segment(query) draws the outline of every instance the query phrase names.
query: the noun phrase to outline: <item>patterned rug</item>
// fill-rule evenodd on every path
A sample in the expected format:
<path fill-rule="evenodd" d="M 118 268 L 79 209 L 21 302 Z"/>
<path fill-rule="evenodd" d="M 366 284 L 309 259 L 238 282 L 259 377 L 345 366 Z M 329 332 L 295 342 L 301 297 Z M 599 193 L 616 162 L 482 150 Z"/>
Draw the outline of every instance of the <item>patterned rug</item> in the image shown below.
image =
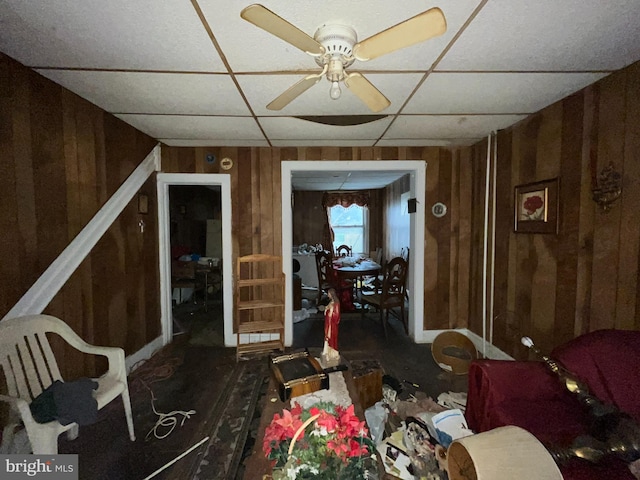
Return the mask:
<path fill-rule="evenodd" d="M 226 389 L 225 395 L 221 396 L 209 419 L 211 425 L 210 438 L 205 444 L 199 462 L 195 463 L 190 479 L 198 480 L 234 479 L 239 466 L 253 415 L 256 407 L 261 389 L 267 378 L 268 371 L 267 362 L 255 360 L 238 363 L 231 377 Z"/>

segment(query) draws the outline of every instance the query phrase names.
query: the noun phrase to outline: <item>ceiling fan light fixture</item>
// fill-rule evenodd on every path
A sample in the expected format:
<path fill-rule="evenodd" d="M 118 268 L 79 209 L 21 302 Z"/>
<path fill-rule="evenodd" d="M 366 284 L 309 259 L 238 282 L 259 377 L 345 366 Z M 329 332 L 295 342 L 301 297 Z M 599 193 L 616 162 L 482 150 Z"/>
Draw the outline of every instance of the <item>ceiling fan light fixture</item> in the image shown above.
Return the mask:
<path fill-rule="evenodd" d="M 336 100 L 340 98 L 341 94 L 341 90 L 338 81 L 333 81 L 330 90 L 330 97 L 334 100 Z"/>
<path fill-rule="evenodd" d="M 313 38 L 264 6 L 256 4 L 245 8 L 241 13 L 242 18 L 299 49 L 311 55 L 322 69 L 322 73 L 309 75 L 290 87 L 267 106 L 268 110 L 280 110 L 319 81 L 324 75 L 330 83 L 330 96 L 333 100 L 341 97 L 340 82 L 356 95 L 372 112 L 377 113 L 388 107 L 391 102 L 368 80 L 360 72 L 346 72 L 356 59 L 366 61 L 421 42 L 442 34 L 446 31 L 446 20 L 442 11 L 438 8 L 432 8 L 369 37 L 358 43 L 356 31 L 350 26 L 335 24 L 323 24 L 316 31 Z"/>
<path fill-rule="evenodd" d="M 324 49 L 324 54 L 320 56 L 315 57 L 316 62 L 321 66 L 327 63 L 333 59 L 339 59 L 345 68 L 351 65 L 356 60 L 353 56 L 353 48 L 357 41 L 357 35 L 354 29 L 346 25 L 324 24 L 315 31 L 314 40 L 321 44 Z"/>

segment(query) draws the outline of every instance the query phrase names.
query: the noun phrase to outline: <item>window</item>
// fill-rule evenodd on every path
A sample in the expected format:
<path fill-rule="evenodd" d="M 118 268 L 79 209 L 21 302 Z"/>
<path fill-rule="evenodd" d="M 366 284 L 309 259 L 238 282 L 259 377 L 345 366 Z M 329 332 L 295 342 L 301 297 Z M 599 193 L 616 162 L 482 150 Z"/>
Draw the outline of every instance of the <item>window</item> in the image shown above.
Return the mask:
<path fill-rule="evenodd" d="M 368 223 L 368 208 L 353 204 L 346 208 L 339 205 L 337 205 L 330 208 L 330 224 L 334 232 L 334 249 L 343 244 L 351 246 L 353 254 L 368 252 L 367 221 Z"/>

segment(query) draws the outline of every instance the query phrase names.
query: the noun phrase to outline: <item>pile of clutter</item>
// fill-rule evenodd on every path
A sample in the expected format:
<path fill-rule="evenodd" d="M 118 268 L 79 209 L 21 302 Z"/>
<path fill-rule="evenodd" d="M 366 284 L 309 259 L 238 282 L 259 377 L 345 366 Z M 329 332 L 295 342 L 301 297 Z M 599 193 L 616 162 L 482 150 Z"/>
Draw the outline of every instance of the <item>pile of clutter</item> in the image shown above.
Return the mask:
<path fill-rule="evenodd" d="M 454 441 L 475 434 L 468 427 L 464 414 L 466 408 L 467 396 L 466 392 L 442 392 L 435 401 L 419 390 L 419 386 L 406 381 L 400 382 L 395 378 L 385 375 L 383 379 L 383 399 L 365 411 L 365 416 L 381 459 L 387 473 L 403 480 L 448 480 L 447 450 Z M 477 358 L 477 351 L 469 338 L 458 332 L 446 331 L 437 336 L 432 343 L 432 353 L 435 361 L 447 374 L 460 375 L 467 373 L 472 360 Z M 403 389 L 403 383 L 407 383 L 414 388 L 415 392 L 401 400 L 398 395 Z"/>
<path fill-rule="evenodd" d="M 468 429 L 464 414 L 466 403 L 466 392 L 447 392 L 440 395 L 436 402 L 423 392 L 417 390 L 405 399 L 400 399 L 399 394 L 402 390 L 402 383 L 386 374 L 383 378 L 383 398 L 365 411 L 365 418 L 385 469 L 386 473 L 403 480 L 444 480 L 448 479 L 446 467 L 446 450 L 454 440 L 474 434 Z"/>

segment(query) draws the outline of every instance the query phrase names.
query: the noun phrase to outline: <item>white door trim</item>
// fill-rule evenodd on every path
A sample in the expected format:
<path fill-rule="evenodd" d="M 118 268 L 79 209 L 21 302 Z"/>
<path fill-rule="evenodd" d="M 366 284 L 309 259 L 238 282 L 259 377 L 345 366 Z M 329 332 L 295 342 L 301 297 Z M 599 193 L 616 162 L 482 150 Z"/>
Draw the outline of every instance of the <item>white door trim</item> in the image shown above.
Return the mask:
<path fill-rule="evenodd" d="M 291 176 L 293 171 L 336 171 L 343 170 L 390 171 L 406 170 L 411 176 L 410 189 L 411 197 L 417 199 L 417 211 L 411 215 L 410 230 L 411 234 L 410 245 L 411 250 L 409 270 L 409 335 L 416 341 L 422 341 L 424 310 L 424 292 L 423 285 L 425 225 L 426 161 L 395 160 L 393 161 L 285 161 L 281 162 L 282 182 L 282 247 L 283 269 L 285 276 L 285 345 L 291 346 L 293 341 L 292 258 L 293 225 L 292 216 L 292 193 Z"/>
<path fill-rule="evenodd" d="M 231 183 L 229 174 L 181 174 L 157 173 L 157 179 L 159 250 L 160 284 L 161 317 L 163 345 L 171 343 L 173 335 L 173 328 L 171 282 L 169 189 L 169 185 L 217 185 L 221 187 L 222 245 L 222 256 L 223 298 L 224 340 L 225 346 L 236 346 L 236 338 L 233 332 L 233 278 L 232 255 L 232 222 Z"/>

